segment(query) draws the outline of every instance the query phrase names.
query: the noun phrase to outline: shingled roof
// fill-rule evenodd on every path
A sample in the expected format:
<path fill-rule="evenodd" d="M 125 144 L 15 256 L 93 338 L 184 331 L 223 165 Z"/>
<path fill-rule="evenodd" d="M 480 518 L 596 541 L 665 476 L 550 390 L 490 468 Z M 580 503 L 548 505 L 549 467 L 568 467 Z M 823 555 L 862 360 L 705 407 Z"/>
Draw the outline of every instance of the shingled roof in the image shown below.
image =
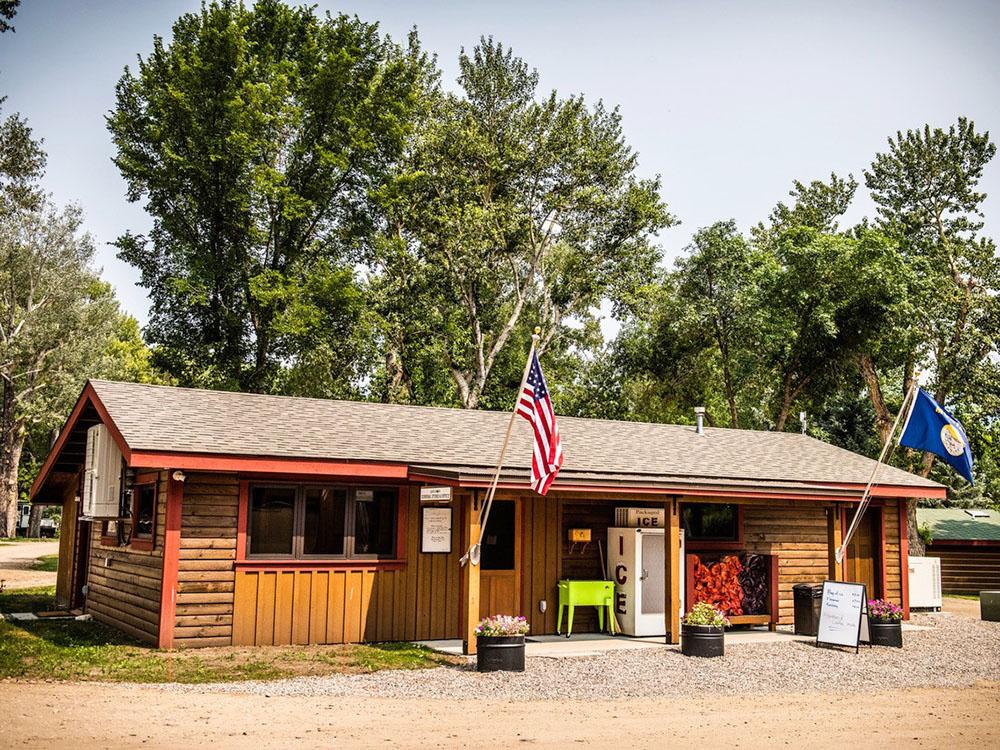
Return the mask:
<path fill-rule="evenodd" d="M 262 395 L 91 380 L 92 387 L 131 450 L 159 452 L 404 463 L 415 473 L 454 478 L 485 476 L 496 460 L 509 413 Z M 566 458 L 557 486 L 599 480 L 650 486 L 680 481 L 697 485 L 761 485 L 794 486 L 800 489 L 831 485 L 857 485 L 866 483 L 873 466 L 873 460 L 798 433 L 706 428 L 701 436 L 691 426 L 559 417 Z M 506 461 L 507 477 L 518 482 L 530 469 L 531 437 L 529 425 L 518 419 Z M 943 486 L 901 470 L 883 466 L 878 484 L 939 494 Z"/>

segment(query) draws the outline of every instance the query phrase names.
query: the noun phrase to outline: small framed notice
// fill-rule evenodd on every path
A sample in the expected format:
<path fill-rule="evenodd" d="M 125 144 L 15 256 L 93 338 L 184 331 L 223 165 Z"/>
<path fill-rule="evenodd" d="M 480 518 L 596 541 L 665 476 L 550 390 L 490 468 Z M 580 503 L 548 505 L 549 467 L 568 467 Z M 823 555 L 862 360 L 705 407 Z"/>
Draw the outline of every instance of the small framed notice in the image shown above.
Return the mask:
<path fill-rule="evenodd" d="M 430 506 L 421 508 L 421 553 L 450 553 L 452 549 L 452 529 L 453 509 L 449 507 L 435 507 Z"/>
<path fill-rule="evenodd" d="M 452 500 L 452 488 L 449 486 L 425 486 L 420 488 L 420 498 L 421 502 L 447 502 Z"/>
<path fill-rule="evenodd" d="M 824 581 L 823 587 L 816 644 L 821 645 L 852 647 L 857 650 L 861 642 L 870 642 L 866 586 L 862 584 L 834 581 Z"/>

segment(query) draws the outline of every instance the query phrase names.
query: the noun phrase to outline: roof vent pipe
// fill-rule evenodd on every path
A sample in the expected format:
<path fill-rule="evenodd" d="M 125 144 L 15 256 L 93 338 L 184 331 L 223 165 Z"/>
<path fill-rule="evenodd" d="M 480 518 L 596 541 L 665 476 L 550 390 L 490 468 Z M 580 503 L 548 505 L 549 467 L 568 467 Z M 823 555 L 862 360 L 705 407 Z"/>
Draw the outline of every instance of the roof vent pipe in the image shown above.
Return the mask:
<path fill-rule="evenodd" d="M 694 410 L 696 418 L 696 433 L 700 435 L 704 435 L 704 418 L 706 409 L 702 406 L 696 406 Z"/>
<path fill-rule="evenodd" d="M 807 419 L 807 411 L 800 411 L 800 415 L 799 415 L 801 427 L 801 433 L 806 435 L 808 426 Z"/>

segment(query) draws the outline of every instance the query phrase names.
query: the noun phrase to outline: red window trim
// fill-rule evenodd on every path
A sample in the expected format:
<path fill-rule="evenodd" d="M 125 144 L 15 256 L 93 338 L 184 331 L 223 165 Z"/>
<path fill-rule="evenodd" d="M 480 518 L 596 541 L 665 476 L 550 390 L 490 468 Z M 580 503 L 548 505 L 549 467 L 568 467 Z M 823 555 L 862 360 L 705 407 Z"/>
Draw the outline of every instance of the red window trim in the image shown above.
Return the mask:
<path fill-rule="evenodd" d="M 130 539 L 129 548 L 138 551 L 152 551 L 155 547 L 155 543 L 157 528 L 157 514 L 159 501 L 158 492 L 158 477 L 155 473 L 139 475 L 132 489 L 131 508 L 132 527 Z M 154 499 L 153 505 L 152 528 L 149 536 L 136 537 L 135 522 L 137 518 L 137 507 L 140 490 L 151 485 L 153 489 Z"/>
<path fill-rule="evenodd" d="M 113 520 L 117 523 L 121 521 L 121 519 L 109 519 L 101 522 L 101 531 L 100 544 L 104 547 L 119 547 L 117 535 L 111 535 L 107 533 L 108 524 Z"/>

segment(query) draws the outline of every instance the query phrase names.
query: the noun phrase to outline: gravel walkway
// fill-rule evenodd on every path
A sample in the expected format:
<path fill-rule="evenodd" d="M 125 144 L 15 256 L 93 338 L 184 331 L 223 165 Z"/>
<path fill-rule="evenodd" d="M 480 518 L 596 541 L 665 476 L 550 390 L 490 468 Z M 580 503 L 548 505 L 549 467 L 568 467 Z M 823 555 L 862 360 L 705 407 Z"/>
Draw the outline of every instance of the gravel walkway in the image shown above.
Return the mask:
<path fill-rule="evenodd" d="M 59 544 L 58 540 L 53 541 L 27 541 L 0 543 L 0 581 L 4 581 L 4 587 L 8 590 L 56 585 L 57 573 L 53 571 L 42 571 L 32 570 L 37 558 L 58 554 Z"/>
<path fill-rule="evenodd" d="M 932 627 L 927 630 L 905 632 L 904 649 L 862 647 L 860 653 L 822 648 L 799 642 L 728 647 L 726 656 L 716 659 L 688 658 L 673 650 L 642 650 L 609 652 L 596 656 L 572 658 L 528 658 L 526 673 L 477 674 L 473 668 L 440 668 L 416 671 L 385 671 L 371 674 L 297 678 L 283 681 L 189 686 L 169 685 L 163 688 L 172 691 L 248 693 L 269 696 L 376 696 L 392 698 L 538 700 L 567 699 L 599 699 L 714 694 L 860 692 L 917 687 L 962 687 L 981 680 L 1000 681 L 1000 624 L 946 615 L 913 615 L 913 623 Z"/>

